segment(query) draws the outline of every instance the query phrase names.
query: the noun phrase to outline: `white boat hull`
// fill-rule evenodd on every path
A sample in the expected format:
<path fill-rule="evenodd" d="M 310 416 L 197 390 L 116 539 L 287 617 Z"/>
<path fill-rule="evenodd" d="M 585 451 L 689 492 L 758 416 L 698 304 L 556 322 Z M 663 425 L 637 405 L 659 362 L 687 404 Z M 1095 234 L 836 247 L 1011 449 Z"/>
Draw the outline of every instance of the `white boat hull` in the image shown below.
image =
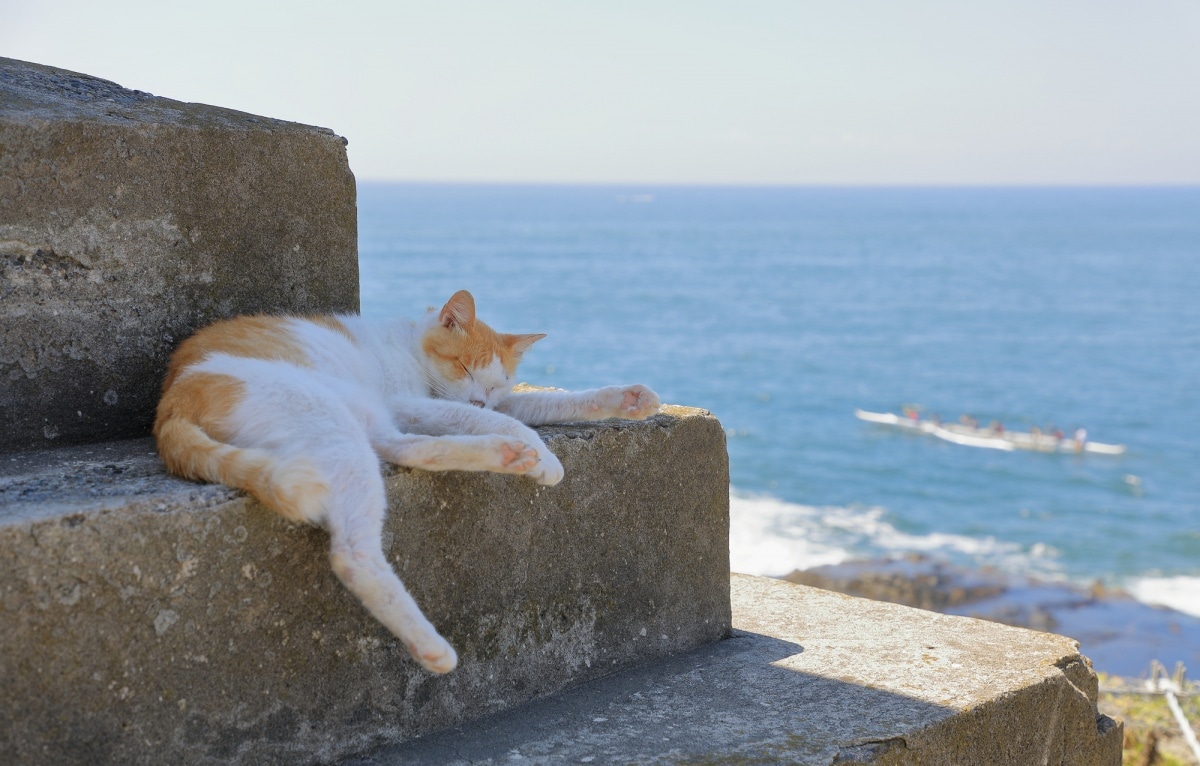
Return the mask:
<path fill-rule="evenodd" d="M 1002 432 L 951 424 L 942 424 L 905 417 L 891 413 L 877 413 L 856 409 L 855 414 L 858 419 L 868 422 L 895 427 L 911 432 L 927 434 L 958 445 L 1009 451 L 1018 450 L 1067 453 L 1085 453 L 1115 455 L 1123 454 L 1127 449 L 1124 445 L 1099 443 L 1086 441 L 1081 444 L 1073 438 L 1057 438 L 1051 435 L 1019 432 Z"/>

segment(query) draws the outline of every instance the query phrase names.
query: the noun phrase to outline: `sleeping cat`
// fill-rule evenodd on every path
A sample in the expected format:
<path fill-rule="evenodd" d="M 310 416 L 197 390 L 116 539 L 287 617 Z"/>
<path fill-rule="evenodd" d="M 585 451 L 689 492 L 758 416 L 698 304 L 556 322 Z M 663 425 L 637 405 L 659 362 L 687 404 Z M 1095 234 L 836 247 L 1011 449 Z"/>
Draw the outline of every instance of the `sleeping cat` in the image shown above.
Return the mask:
<path fill-rule="evenodd" d="M 171 359 L 154 427 L 159 453 L 172 474 L 242 488 L 288 519 L 321 525 L 330 533 L 332 570 L 379 621 L 395 634 L 423 667 L 444 674 L 457 666 L 456 652 L 426 619 L 385 558 L 380 540 L 387 502 L 378 460 L 420 469 L 486 471 L 523 475 L 550 486 L 564 478 L 562 465 L 529 425 L 616 417 L 640 419 L 659 411 L 658 395 L 642 385 L 614 386 L 579 392 L 551 391 L 511 392 L 519 358 L 544 334 L 501 335 L 476 318 L 474 299 L 465 289 L 419 321 L 372 322 L 353 315 L 298 317 L 245 316 L 212 324 L 182 343 Z"/>

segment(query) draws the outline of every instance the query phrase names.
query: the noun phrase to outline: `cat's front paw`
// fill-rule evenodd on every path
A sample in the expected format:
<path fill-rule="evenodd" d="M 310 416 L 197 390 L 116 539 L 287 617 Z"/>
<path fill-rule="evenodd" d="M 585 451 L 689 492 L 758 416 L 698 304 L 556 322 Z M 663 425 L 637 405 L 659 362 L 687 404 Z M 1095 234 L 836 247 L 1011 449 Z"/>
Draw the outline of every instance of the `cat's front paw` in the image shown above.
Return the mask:
<path fill-rule="evenodd" d="M 541 485 L 552 486 L 558 484 L 564 478 L 564 470 L 562 464 L 554 454 L 544 447 L 539 450 L 539 463 L 526 473 Z"/>
<path fill-rule="evenodd" d="M 500 462 L 500 467 L 498 471 L 517 474 L 527 474 L 539 464 L 540 458 L 537 449 L 520 441 L 512 440 L 501 440 L 498 446 L 498 455 Z"/>
<path fill-rule="evenodd" d="M 657 394 L 648 387 L 639 384 L 625 387 L 621 390 L 622 397 L 618 409 L 618 417 L 640 420 L 657 413 L 661 408 L 661 402 Z"/>

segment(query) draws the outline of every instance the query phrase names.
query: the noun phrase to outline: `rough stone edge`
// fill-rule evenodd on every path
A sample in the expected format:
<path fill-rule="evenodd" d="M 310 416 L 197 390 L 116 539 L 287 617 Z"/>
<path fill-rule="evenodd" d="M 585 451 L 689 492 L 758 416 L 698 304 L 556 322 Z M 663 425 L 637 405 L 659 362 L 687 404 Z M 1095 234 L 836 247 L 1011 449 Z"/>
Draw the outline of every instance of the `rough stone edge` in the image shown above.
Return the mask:
<path fill-rule="evenodd" d="M 1123 724 L 1098 711 L 1098 680 L 1089 659 L 1080 653 L 1078 641 L 1057 634 L 1041 633 L 1049 640 L 1057 640 L 1061 651 L 1040 682 L 998 694 L 966 710 L 952 711 L 943 719 L 908 733 L 844 745 L 831 763 L 849 766 L 932 766 L 951 763 L 959 766 L 1051 762 L 1074 766 L 1120 766 L 1122 755 Z M 1042 632 L 959 616 L 949 616 L 921 609 L 861 598 L 787 581 L 733 573 L 732 577 L 746 582 L 758 580 L 765 588 L 789 587 L 858 602 L 869 602 L 878 607 L 928 615 L 930 619 L 984 623 L 989 629 L 1031 634 Z M 1044 721 L 1044 751 L 1037 757 L 1027 751 L 1028 741 L 1022 742 L 1014 753 L 1014 742 L 1004 739 L 980 740 L 978 732 L 996 733 L 1012 726 L 1014 710 L 1034 710 L 1023 722 L 1032 733 Z M 1065 733 L 1055 727 L 1065 698 L 1072 697 L 1090 708 L 1094 728 Z M 1036 716 L 1049 703 L 1054 715 L 1047 720 Z M 740 629 L 736 612 L 733 627 Z M 733 588 L 735 604 L 738 590 Z"/>
<path fill-rule="evenodd" d="M 990 766 L 997 764 L 1056 763 L 1065 766 L 1120 766 L 1122 760 L 1123 723 L 1098 712 L 1094 696 L 1089 702 L 1094 712 L 1094 731 L 1077 731 L 1074 738 L 1064 737 L 1061 728 L 1056 728 L 1064 697 L 1074 694 L 1087 695 L 1070 678 L 1081 673 L 1090 674 L 1094 685 L 1095 676 L 1086 657 L 1080 657 L 1061 668 L 1062 676 L 990 700 L 972 709 L 953 714 L 944 720 L 911 734 L 842 748 L 832 763 L 847 766 L 936 766 L 943 764 Z M 1013 726 L 1013 709 L 1034 711 L 1020 723 L 1031 724 L 1027 741 L 1017 742 L 1003 738 L 979 739 L 978 732 L 992 734 Z M 1053 707 L 1053 715 L 1047 719 L 1037 718 L 1037 713 L 1048 705 Z M 1039 740 L 1043 747 L 1042 753 L 1032 753 L 1030 740 Z M 1044 724 L 1041 731 L 1032 727 Z"/>
<path fill-rule="evenodd" d="M 348 141 L 330 128 L 310 125 L 197 102 L 185 102 L 126 87 L 107 79 L 54 66 L 0 56 L 0 92 L 9 91 L 11 97 L 0 104 L 0 120 L 18 123 L 40 123 L 52 118 L 68 117 L 76 120 L 126 126 L 140 114 L 154 119 L 137 121 L 148 124 L 185 119 L 186 124 L 196 126 L 206 121 L 226 129 L 249 131 L 267 129 L 287 132 L 314 133 L 333 138 L 345 145 Z M 37 88 L 6 73 L 21 69 L 30 70 L 39 82 Z M 61 95 L 57 99 L 48 97 L 53 91 Z"/>
<path fill-rule="evenodd" d="M 653 666 L 627 669 L 615 677 L 565 691 L 564 696 L 538 701 L 524 711 L 518 708 L 393 748 L 360 754 L 345 760 L 346 766 L 396 766 L 432 762 L 460 765 L 504 763 L 505 756 L 538 766 L 589 759 L 607 763 L 632 762 L 651 764 L 875 764 L 1021 764 L 1045 761 L 1071 766 L 1105 766 L 1120 763 L 1120 724 L 1099 716 L 1094 723 L 1080 719 L 1069 731 L 1056 726 L 1058 719 L 1037 717 L 1050 704 L 1058 715 L 1062 704 L 1095 708 L 1094 677 L 1086 660 L 1072 650 L 1068 639 L 986 623 L 996 633 L 1015 631 L 1034 639 L 1043 651 L 1038 663 L 1007 677 L 1014 684 L 965 708 L 935 704 L 925 713 L 906 718 L 911 727 L 883 734 L 892 726 L 882 723 L 877 737 L 813 745 L 807 731 L 778 731 L 764 739 L 741 739 L 708 753 L 682 752 L 669 744 L 659 744 L 660 750 L 641 750 L 659 726 L 670 729 L 675 742 L 687 737 L 678 725 L 699 721 L 735 731 L 744 723 L 719 711 L 711 713 L 704 700 L 686 696 L 692 687 L 684 680 L 682 692 L 671 690 L 698 667 L 706 680 L 717 665 L 733 663 L 732 678 L 745 678 L 740 664 L 748 659 L 762 672 L 764 664 L 804 647 L 787 637 L 780 647 L 763 648 L 779 638 L 737 627 L 734 642 L 704 647 Z M 796 675 L 797 695 L 817 695 L 833 686 L 853 686 L 866 701 L 888 684 L 840 681 L 835 667 L 821 680 L 804 673 Z M 780 584 L 774 579 L 733 574 L 730 583 L 757 583 L 762 589 L 732 588 L 738 612 L 771 611 L 780 604 L 774 598 L 754 609 L 756 597 Z M 970 617 L 945 620 L 938 614 L 885 604 L 880 611 L 956 624 L 958 632 L 970 634 Z M 589 736 L 596 721 L 617 728 L 602 741 L 621 745 L 642 740 L 617 756 Z M 790 622 L 803 631 L 805 596 L 826 592 L 797 585 Z M 700 706 L 696 711 L 663 709 L 663 718 L 648 717 L 663 700 L 647 703 L 659 693 L 678 702 Z M 863 607 L 872 602 L 828 593 L 825 608 L 844 599 Z M 1025 740 L 1009 741 L 1002 732 L 1024 726 Z M 860 616 L 834 609 L 839 623 Z M 1044 752 L 1034 753 L 1027 745 L 1039 738 Z M 775 686 L 753 687 L 753 699 Z M 767 727 L 787 720 L 786 712 Z M 777 706 L 788 702 L 785 695 L 775 700 Z M 741 641 L 750 642 L 743 649 L 732 645 Z M 745 714 L 754 718 L 752 703 Z"/>

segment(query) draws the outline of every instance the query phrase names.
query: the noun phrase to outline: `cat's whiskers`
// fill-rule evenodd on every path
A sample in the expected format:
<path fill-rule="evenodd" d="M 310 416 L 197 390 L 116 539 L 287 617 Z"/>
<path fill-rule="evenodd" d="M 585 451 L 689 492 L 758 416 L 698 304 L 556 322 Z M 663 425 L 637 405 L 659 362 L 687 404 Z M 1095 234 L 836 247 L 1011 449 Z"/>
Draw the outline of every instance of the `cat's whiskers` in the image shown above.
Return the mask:
<path fill-rule="evenodd" d="M 448 384 L 441 380 L 436 378 L 429 381 L 431 390 L 434 398 L 449 400 L 455 399 Z"/>

